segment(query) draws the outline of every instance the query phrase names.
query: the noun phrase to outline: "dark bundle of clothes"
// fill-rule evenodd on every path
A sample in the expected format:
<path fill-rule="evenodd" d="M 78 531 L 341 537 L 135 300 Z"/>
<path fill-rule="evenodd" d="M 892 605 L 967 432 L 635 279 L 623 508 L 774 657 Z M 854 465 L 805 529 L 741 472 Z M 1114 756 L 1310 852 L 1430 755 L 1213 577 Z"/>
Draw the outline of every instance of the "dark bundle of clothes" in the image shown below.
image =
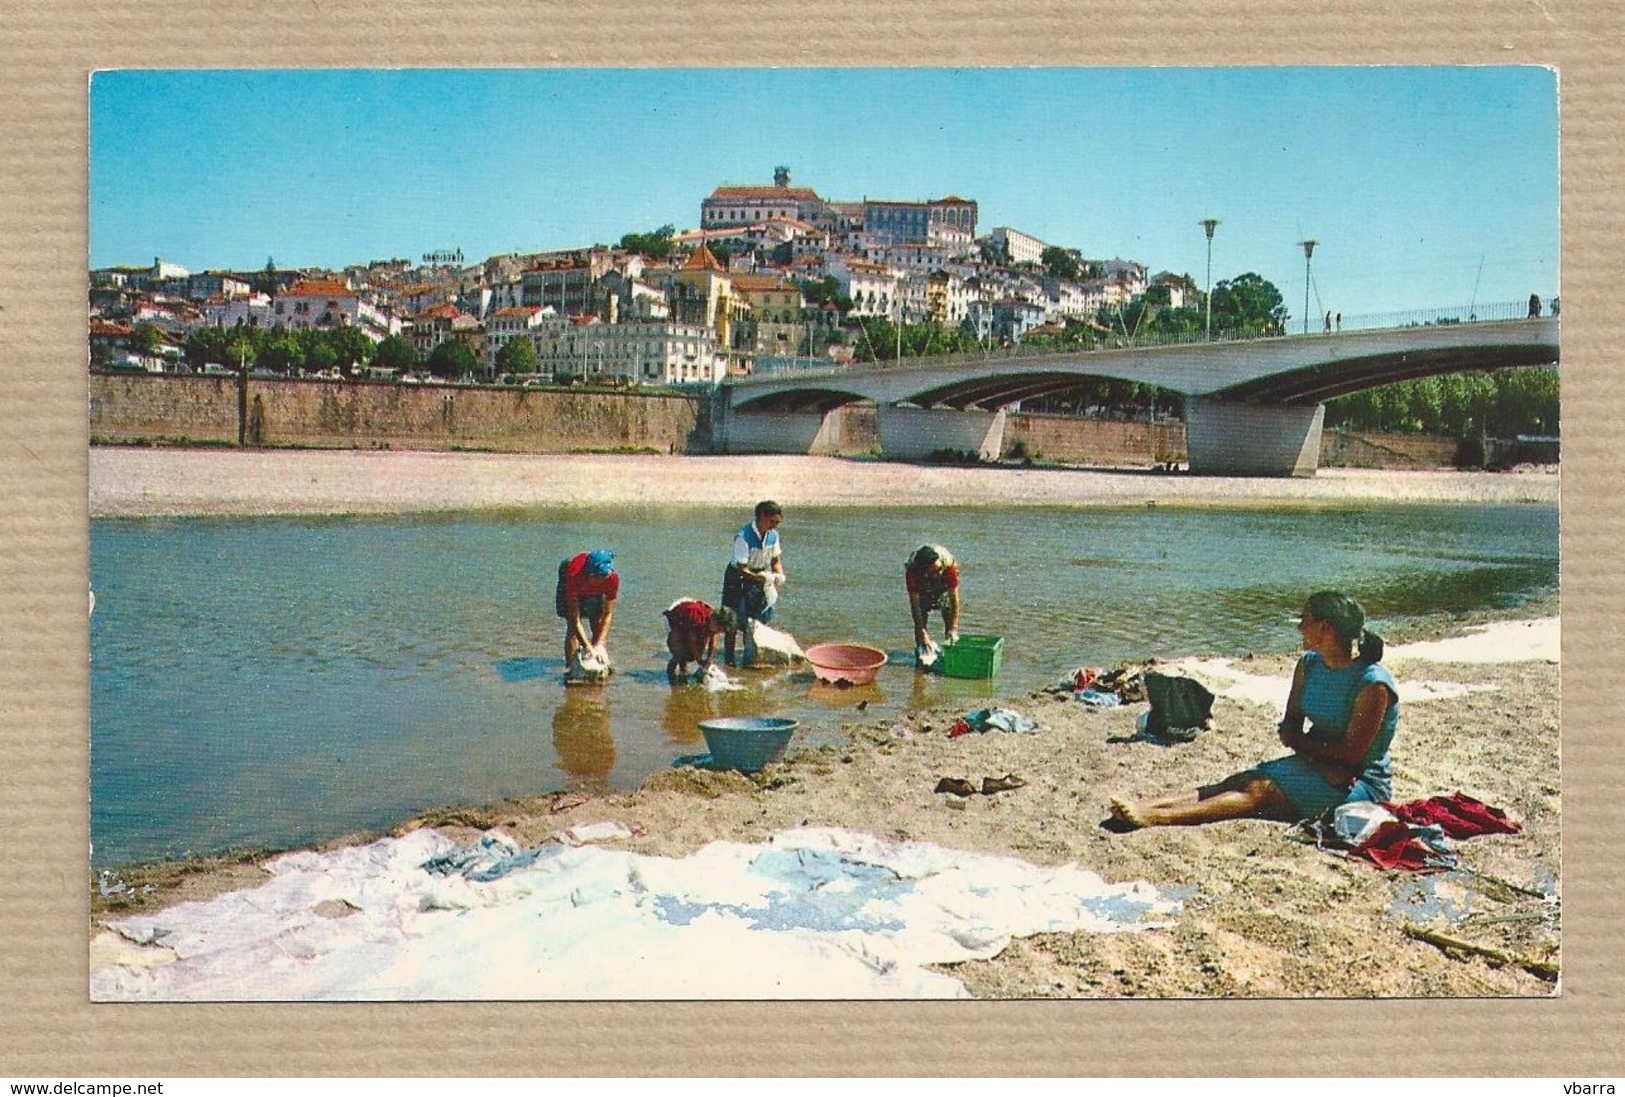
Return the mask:
<path fill-rule="evenodd" d="M 1145 699 L 1142 677 L 1137 667 L 1122 665 L 1109 671 L 1098 667 L 1082 667 L 1070 673 L 1057 684 L 1048 688 L 1049 693 L 1070 694 L 1076 699 L 1097 707 L 1116 707 L 1122 704 L 1137 703 Z"/>

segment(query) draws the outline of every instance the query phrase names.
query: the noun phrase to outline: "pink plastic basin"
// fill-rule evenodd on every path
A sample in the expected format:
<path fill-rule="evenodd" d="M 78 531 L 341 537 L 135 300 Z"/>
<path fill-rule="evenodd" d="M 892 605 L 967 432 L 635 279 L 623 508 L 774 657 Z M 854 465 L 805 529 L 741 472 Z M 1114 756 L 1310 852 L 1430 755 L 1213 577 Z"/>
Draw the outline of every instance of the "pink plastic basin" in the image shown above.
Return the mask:
<path fill-rule="evenodd" d="M 836 684 L 862 685 L 873 681 L 878 671 L 888 660 L 885 651 L 865 645 L 852 643 L 826 643 L 812 646 L 804 652 L 820 681 Z"/>

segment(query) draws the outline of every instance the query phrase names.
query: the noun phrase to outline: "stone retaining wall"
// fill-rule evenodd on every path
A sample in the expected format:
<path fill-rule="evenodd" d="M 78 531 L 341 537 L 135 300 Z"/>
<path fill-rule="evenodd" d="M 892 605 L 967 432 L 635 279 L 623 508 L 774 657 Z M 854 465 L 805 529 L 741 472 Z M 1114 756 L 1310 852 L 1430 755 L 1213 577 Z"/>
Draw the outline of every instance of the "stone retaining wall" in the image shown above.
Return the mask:
<path fill-rule="evenodd" d="M 674 394 L 609 393 L 551 389 L 494 388 L 327 381 L 250 379 L 247 383 L 246 440 L 250 445 L 336 448 L 462 449 L 535 453 L 633 450 L 698 453 L 710 451 L 710 399 Z M 92 375 L 90 382 L 90 434 L 92 442 L 230 442 L 238 440 L 238 381 L 230 377 Z"/>
<path fill-rule="evenodd" d="M 530 453 L 645 451 L 703 454 L 710 452 L 712 403 L 708 398 L 685 395 L 323 381 L 251 379 L 247 382 L 245 426 L 248 445 L 343 448 L 463 449 Z M 132 374 L 92 374 L 89 387 L 90 437 L 93 443 L 237 444 L 240 423 L 237 378 Z M 1007 416 L 1003 455 L 1027 455 L 1036 460 L 1107 467 L 1142 467 L 1188 460 L 1182 423 L 1119 422 L 1017 412 Z M 1321 465 L 1376 468 L 1449 468 L 1458 447 L 1454 440 L 1424 436 L 1326 431 L 1322 436 Z M 874 407 L 854 405 L 837 410 L 841 454 L 875 454 L 881 447 Z"/>

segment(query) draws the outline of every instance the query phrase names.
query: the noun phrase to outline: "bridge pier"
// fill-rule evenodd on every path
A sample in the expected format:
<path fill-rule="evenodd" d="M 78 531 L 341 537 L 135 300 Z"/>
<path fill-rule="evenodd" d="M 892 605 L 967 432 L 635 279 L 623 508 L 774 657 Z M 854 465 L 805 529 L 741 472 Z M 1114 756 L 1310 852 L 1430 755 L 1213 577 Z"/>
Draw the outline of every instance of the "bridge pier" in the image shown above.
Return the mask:
<path fill-rule="evenodd" d="M 1233 476 L 1313 477 L 1317 470 L 1325 408 L 1321 403 L 1312 407 L 1239 403 L 1204 397 L 1192 397 L 1187 400 L 1186 438 L 1190 472 L 1197 474 Z"/>
<path fill-rule="evenodd" d="M 877 425 L 883 456 L 902 459 L 921 459 L 943 450 L 974 453 L 981 460 L 997 460 L 1002 452 L 1006 413 L 1002 408 L 995 412 L 910 408 L 882 405 L 877 408 Z"/>
<path fill-rule="evenodd" d="M 738 411 L 724 405 L 723 413 L 713 420 L 722 428 L 713 436 L 713 448 L 716 452 L 732 454 L 788 454 L 833 455 L 841 452 L 843 417 L 840 408 L 827 412 L 790 412 Z"/>

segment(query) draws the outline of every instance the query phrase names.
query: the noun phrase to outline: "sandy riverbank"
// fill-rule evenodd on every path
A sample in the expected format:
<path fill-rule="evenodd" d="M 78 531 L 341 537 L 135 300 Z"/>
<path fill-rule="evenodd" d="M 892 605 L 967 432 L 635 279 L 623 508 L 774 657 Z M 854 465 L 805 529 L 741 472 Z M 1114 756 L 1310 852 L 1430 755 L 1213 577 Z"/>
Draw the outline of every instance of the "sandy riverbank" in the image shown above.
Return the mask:
<path fill-rule="evenodd" d="M 1400 683 L 1405 706 L 1395 750 L 1396 800 L 1461 791 L 1506 810 L 1522 832 L 1454 843 L 1466 872 L 1423 877 L 1386 873 L 1291 840 L 1282 824 L 1254 821 L 1116 835 L 1101 826 L 1111 794 L 1142 796 L 1210 781 L 1279 752 L 1273 729 L 1293 658 L 1284 654 L 1205 663 L 1200 669 L 1219 687 L 1215 727 L 1185 745 L 1159 746 L 1132 738 L 1140 705 L 1097 712 L 1063 695 L 1038 693 L 1005 701 L 1040 722 L 1038 733 L 947 736 L 958 711 L 915 711 L 900 721 L 853 722 L 847 747 L 811 751 L 754 777 L 682 768 L 657 775 L 635 793 L 591 799 L 543 798 L 432 813 L 398 830 L 403 839 L 428 829 L 470 845 L 492 827 L 530 848 L 565 828 L 620 823 L 628 831 L 604 846 L 659 858 L 685 857 L 716 840 L 755 844 L 803 827 L 844 827 L 888 842 L 923 842 L 950 849 L 1009 856 L 1040 866 L 1080 865 L 1114 884 L 1140 880 L 1182 900 L 1169 926 L 1135 933 L 1062 932 L 1017 936 L 993 958 L 933 965 L 979 997 L 1542 996 L 1557 988 L 1541 965 L 1557 963 L 1556 893 L 1560 864 L 1558 621 L 1553 618 L 1498 623 L 1445 646 L 1397 645 L 1387 659 Z M 101 927 L 118 919 L 267 880 L 256 863 L 130 875 L 128 892 L 93 899 L 92 982 L 113 998 L 140 994 L 156 970 L 177 961 L 163 946 L 138 947 Z M 365 887 L 288 916 L 305 925 L 281 940 L 298 944 L 300 934 L 330 932 L 324 919 L 377 917 Z M 1010 774 L 1027 783 L 1010 791 L 959 798 L 933 792 L 940 777 L 981 778 Z M 1411 923 L 1502 950 L 1512 962 L 1447 951 L 1406 934 Z"/>
<path fill-rule="evenodd" d="M 707 504 L 747 507 L 760 498 L 773 497 L 789 507 L 819 505 L 874 506 L 934 503 L 953 505 L 1171 505 L 1344 504 L 1366 501 L 1556 503 L 1560 481 L 1555 472 L 1475 473 L 1328 469 L 1309 479 L 1215 478 L 1145 472 L 1005 467 L 940 467 L 804 456 L 733 457 L 514 455 L 460 453 L 127 448 L 95 447 L 90 450 L 89 495 L 92 516 L 389 513 L 553 506 Z"/>

